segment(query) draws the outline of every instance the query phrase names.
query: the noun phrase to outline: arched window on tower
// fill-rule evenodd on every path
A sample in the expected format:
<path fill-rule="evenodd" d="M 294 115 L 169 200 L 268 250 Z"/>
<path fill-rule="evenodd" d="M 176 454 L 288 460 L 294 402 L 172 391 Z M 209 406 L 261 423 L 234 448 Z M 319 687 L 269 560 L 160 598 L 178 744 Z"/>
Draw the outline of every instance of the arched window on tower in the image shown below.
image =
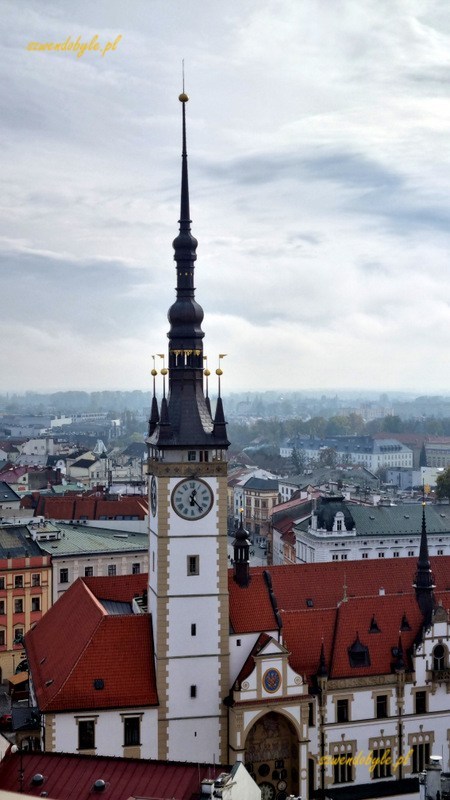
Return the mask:
<path fill-rule="evenodd" d="M 441 670 L 445 669 L 446 665 L 446 650 L 442 644 L 439 644 L 434 647 L 433 652 L 433 670 Z"/>

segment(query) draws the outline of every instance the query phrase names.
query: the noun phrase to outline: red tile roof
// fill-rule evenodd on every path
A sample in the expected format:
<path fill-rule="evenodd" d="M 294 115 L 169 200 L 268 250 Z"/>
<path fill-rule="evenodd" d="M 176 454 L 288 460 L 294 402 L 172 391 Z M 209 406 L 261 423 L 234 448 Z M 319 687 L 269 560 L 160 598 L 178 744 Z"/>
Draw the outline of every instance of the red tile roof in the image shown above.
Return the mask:
<path fill-rule="evenodd" d="M 83 581 L 97 599 L 106 599 L 121 602 L 130 602 L 135 596 L 142 596 L 148 585 L 148 573 L 132 574 L 110 577 L 84 577 Z"/>
<path fill-rule="evenodd" d="M 125 497 L 120 500 L 107 500 L 93 496 L 80 496 L 76 494 L 70 494 L 60 497 L 41 495 L 38 499 L 35 515 L 44 515 L 47 519 L 64 520 L 77 520 L 84 518 L 91 520 L 97 520 L 103 517 L 114 519 L 118 517 L 133 516 L 143 521 L 148 513 L 148 499 L 138 495 Z"/>
<path fill-rule="evenodd" d="M 158 703 L 154 667 L 150 617 L 146 614 L 109 615 L 97 597 L 130 603 L 136 593 L 142 593 L 144 575 L 102 579 L 78 579 L 48 611 L 26 638 L 26 645 L 38 706 L 42 712 L 95 708 L 152 706 Z M 93 682 L 102 678 L 105 688 L 96 689 Z"/>
<path fill-rule="evenodd" d="M 282 631 L 284 643 L 291 653 L 290 662 L 292 667 L 310 680 L 319 667 L 321 647 L 323 641 L 328 672 L 331 678 L 392 673 L 392 648 L 397 647 L 401 620 L 405 612 L 411 629 L 401 633 L 405 662 L 408 666 L 408 650 L 420 633 L 423 622 L 412 585 L 416 569 L 416 560 L 412 558 L 395 559 L 341 562 L 271 567 L 267 569 L 271 577 L 274 597 L 283 623 Z M 248 587 L 240 587 L 233 581 L 231 571 L 229 581 L 231 626 L 234 633 L 241 634 L 276 629 L 268 588 L 263 575 L 264 568 L 253 568 L 251 572 L 251 580 Z M 450 556 L 440 556 L 431 560 L 436 582 L 435 600 L 442 602 L 444 608 L 450 608 Z M 351 667 L 348 650 L 357 637 L 369 650 L 370 666 Z M 380 633 L 368 633 L 373 615 L 380 629 Z"/>
<path fill-rule="evenodd" d="M 24 751 L 22 756 L 24 772 L 24 791 L 26 795 L 39 797 L 44 790 L 53 800 L 78 800 L 103 793 L 94 793 L 92 788 L 96 780 L 103 779 L 107 785 L 106 795 L 109 800 L 127 800 L 131 798 L 154 798 L 176 800 L 192 800 L 199 795 L 199 788 L 202 780 L 208 778 L 217 778 L 224 770 L 223 766 L 127 759 L 37 752 L 31 753 Z M 18 777 L 19 755 L 8 753 L 0 765 L 0 788 L 5 791 L 19 791 Z M 44 783 L 36 786 L 31 783 L 32 777 L 38 774 L 44 775 Z"/>
<path fill-rule="evenodd" d="M 251 572 L 251 579 L 249 587 L 236 591 L 240 588 L 234 581 L 230 570 L 229 581 L 230 624 L 233 631 L 240 634 L 255 632 L 277 630 L 277 625 L 264 578 L 262 569 L 254 568 Z"/>

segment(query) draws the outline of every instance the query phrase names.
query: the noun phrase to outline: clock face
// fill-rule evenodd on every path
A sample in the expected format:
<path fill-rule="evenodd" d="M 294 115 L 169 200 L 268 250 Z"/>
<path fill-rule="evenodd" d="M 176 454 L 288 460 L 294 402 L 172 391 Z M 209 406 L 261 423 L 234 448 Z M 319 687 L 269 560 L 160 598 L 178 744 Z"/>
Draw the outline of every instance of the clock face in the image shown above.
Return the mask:
<path fill-rule="evenodd" d="M 271 783 L 267 782 L 263 782 L 259 784 L 259 788 L 261 791 L 261 800 L 274 800 L 276 794 L 275 787 Z"/>
<path fill-rule="evenodd" d="M 172 506 L 176 513 L 181 517 L 188 520 L 196 520 L 202 518 L 210 511 L 213 504 L 213 494 L 210 486 L 201 480 L 193 478 L 189 478 L 176 485 L 172 493 Z"/>
<path fill-rule="evenodd" d="M 150 497 L 151 511 L 153 516 L 155 516 L 157 511 L 157 484 L 155 476 L 152 476 L 150 488 Z"/>

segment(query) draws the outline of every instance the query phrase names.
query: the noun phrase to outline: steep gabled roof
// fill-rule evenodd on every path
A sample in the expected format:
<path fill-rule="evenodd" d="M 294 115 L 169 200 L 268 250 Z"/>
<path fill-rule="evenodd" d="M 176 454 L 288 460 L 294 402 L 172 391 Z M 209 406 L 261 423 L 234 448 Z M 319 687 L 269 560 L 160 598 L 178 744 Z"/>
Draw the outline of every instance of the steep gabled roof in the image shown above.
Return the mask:
<path fill-rule="evenodd" d="M 272 606 L 269 597 L 268 589 L 263 576 L 263 569 L 251 570 L 251 577 L 250 584 L 242 589 L 233 579 L 233 571 L 229 571 L 229 589 L 230 593 L 229 600 L 231 630 L 236 633 L 246 633 L 262 631 L 277 630 L 277 624 Z M 241 589 L 242 593 L 233 591 L 234 587 Z"/>
<path fill-rule="evenodd" d="M 319 666 L 322 643 L 329 678 L 343 678 L 392 673 L 400 630 L 405 667 L 411 669 L 410 652 L 414 641 L 420 636 L 424 622 L 413 588 L 415 558 L 372 560 L 268 567 L 273 592 L 281 619 L 283 640 L 291 653 L 289 661 L 293 669 L 311 681 Z M 263 568 L 252 568 L 249 586 L 240 588 L 231 578 L 229 582 L 231 627 L 235 634 L 274 630 L 276 623 Z M 436 600 L 445 608 L 450 608 L 450 557 L 441 556 L 433 559 L 433 569 L 436 580 Z M 349 652 L 357 641 L 362 651 L 367 647 L 367 660 L 355 667 L 356 659 L 351 660 Z M 405 614 L 409 625 L 401 625 Z"/>
<path fill-rule="evenodd" d="M 131 602 L 136 593 L 141 593 L 144 577 L 140 575 L 103 579 L 78 579 L 49 610 L 26 638 L 27 652 L 38 706 L 41 712 L 147 706 L 157 705 L 157 697 L 150 618 L 147 614 L 110 615 L 100 599 Z"/>

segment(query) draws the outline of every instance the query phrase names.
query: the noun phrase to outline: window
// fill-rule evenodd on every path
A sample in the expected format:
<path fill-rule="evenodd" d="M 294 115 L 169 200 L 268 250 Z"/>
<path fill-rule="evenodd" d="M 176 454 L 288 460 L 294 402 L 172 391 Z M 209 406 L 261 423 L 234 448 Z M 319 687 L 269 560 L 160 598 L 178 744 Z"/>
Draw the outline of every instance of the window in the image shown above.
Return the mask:
<path fill-rule="evenodd" d="M 367 552 L 363 552 L 362 554 L 362 558 L 365 559 L 367 559 L 369 554 Z"/>
<path fill-rule="evenodd" d="M 345 722 L 349 721 L 349 703 L 348 699 L 338 699 L 336 705 L 336 722 Z"/>
<path fill-rule="evenodd" d="M 94 573 L 93 568 L 92 566 L 86 566 L 84 569 L 84 576 L 87 577 L 93 577 Z"/>
<path fill-rule="evenodd" d="M 4 590 L 5 588 L 5 579 L 4 577 L 0 577 L 0 590 Z"/>
<path fill-rule="evenodd" d="M 310 702 L 308 704 L 308 725 L 309 727 L 313 727 L 315 723 L 314 722 L 314 703 Z"/>
<path fill-rule="evenodd" d="M 40 611 L 40 597 L 32 597 L 31 602 L 31 611 L 33 612 Z"/>
<path fill-rule="evenodd" d="M 415 692 L 415 714 L 423 714 L 427 713 L 427 692 L 422 690 Z"/>
<path fill-rule="evenodd" d="M 24 580 L 23 575 L 16 575 L 14 579 L 14 587 L 17 588 L 23 588 L 24 582 Z"/>
<path fill-rule="evenodd" d="M 188 451 L 188 461 L 196 461 L 196 451 Z"/>
<path fill-rule="evenodd" d="M 378 558 L 383 558 L 385 557 L 385 553 L 383 552 L 379 552 L 378 554 Z"/>
<path fill-rule="evenodd" d="M 187 572 L 188 576 L 199 575 L 199 555 L 188 555 L 187 558 Z"/>
<path fill-rule="evenodd" d="M 375 779 L 386 778 L 391 777 L 391 771 L 392 755 L 390 747 L 380 747 L 372 750 L 372 755 L 374 766 L 372 777 Z"/>
<path fill-rule="evenodd" d="M 443 555 L 444 553 L 443 549 L 438 549 L 437 551 L 437 555 Z"/>
<path fill-rule="evenodd" d="M 433 653 L 433 670 L 441 670 L 445 669 L 445 648 L 441 643 L 435 646 Z"/>
<path fill-rule="evenodd" d="M 388 716 L 388 695 L 377 695 L 375 704 L 376 718 L 379 719 L 384 718 Z"/>
<path fill-rule="evenodd" d="M 95 720 L 78 720 L 78 750 L 90 750 L 95 749 Z"/>
<path fill-rule="evenodd" d="M 196 636 L 196 625 L 197 624 L 193 623 L 191 625 L 191 636 Z"/>
<path fill-rule="evenodd" d="M 69 579 L 69 577 L 68 568 L 61 568 L 59 572 L 59 575 L 60 583 L 68 583 Z"/>
<path fill-rule="evenodd" d="M 137 562 L 132 564 L 132 574 L 140 574 L 140 563 Z"/>
<path fill-rule="evenodd" d="M 19 645 L 23 648 L 23 640 L 24 632 L 23 628 L 15 628 L 14 631 L 14 639 L 13 644 Z"/>
<path fill-rule="evenodd" d="M 408 556 L 410 557 L 414 556 L 414 550 L 408 550 Z"/>
<path fill-rule="evenodd" d="M 140 717 L 124 717 L 124 746 L 133 746 L 140 745 Z"/>
<path fill-rule="evenodd" d="M 35 573 L 37 574 L 32 574 L 32 584 L 30 584 L 34 587 L 37 587 L 41 585 L 41 581 L 40 579 L 41 577 L 39 573 Z"/>
<path fill-rule="evenodd" d="M 190 688 L 190 696 L 191 698 L 195 698 L 197 695 L 197 686 L 195 685 L 191 685 Z"/>
<path fill-rule="evenodd" d="M 14 600 L 14 613 L 23 613 L 23 600 L 24 599 L 20 598 Z"/>
<path fill-rule="evenodd" d="M 412 754 L 412 772 L 416 773 L 424 771 L 425 767 L 429 762 L 430 752 L 430 742 L 422 742 L 424 743 L 414 744 L 412 746 L 413 753 Z"/>
<path fill-rule="evenodd" d="M 115 564 L 111 564 L 109 565 L 108 566 L 108 576 L 115 576 L 116 574 L 116 566 Z"/>
<path fill-rule="evenodd" d="M 336 524 L 336 530 L 338 531 L 342 531 L 342 519 L 337 519 Z"/>
<path fill-rule="evenodd" d="M 337 554 L 332 554 L 332 559 L 333 561 L 337 561 L 339 559 L 339 555 Z"/>
<path fill-rule="evenodd" d="M 6 644 L 6 632 L 4 629 L 0 629 L 0 646 L 5 646 Z"/>
<path fill-rule="evenodd" d="M 346 554 L 341 554 L 341 560 L 346 560 L 348 559 L 348 555 Z"/>
<path fill-rule="evenodd" d="M 399 551 L 394 551 L 393 553 L 393 557 L 396 558 L 398 558 L 400 555 Z"/>
<path fill-rule="evenodd" d="M 354 754 L 351 745 L 340 745 L 342 746 L 337 745 L 331 749 L 333 750 L 331 754 L 333 766 L 333 780 L 335 784 L 348 783 L 353 781 L 353 771 L 352 767 L 354 760 Z"/>
<path fill-rule="evenodd" d="M 2 600 L 0 602 L 0 615 L 4 615 L 5 613 L 5 602 L 6 601 Z"/>

